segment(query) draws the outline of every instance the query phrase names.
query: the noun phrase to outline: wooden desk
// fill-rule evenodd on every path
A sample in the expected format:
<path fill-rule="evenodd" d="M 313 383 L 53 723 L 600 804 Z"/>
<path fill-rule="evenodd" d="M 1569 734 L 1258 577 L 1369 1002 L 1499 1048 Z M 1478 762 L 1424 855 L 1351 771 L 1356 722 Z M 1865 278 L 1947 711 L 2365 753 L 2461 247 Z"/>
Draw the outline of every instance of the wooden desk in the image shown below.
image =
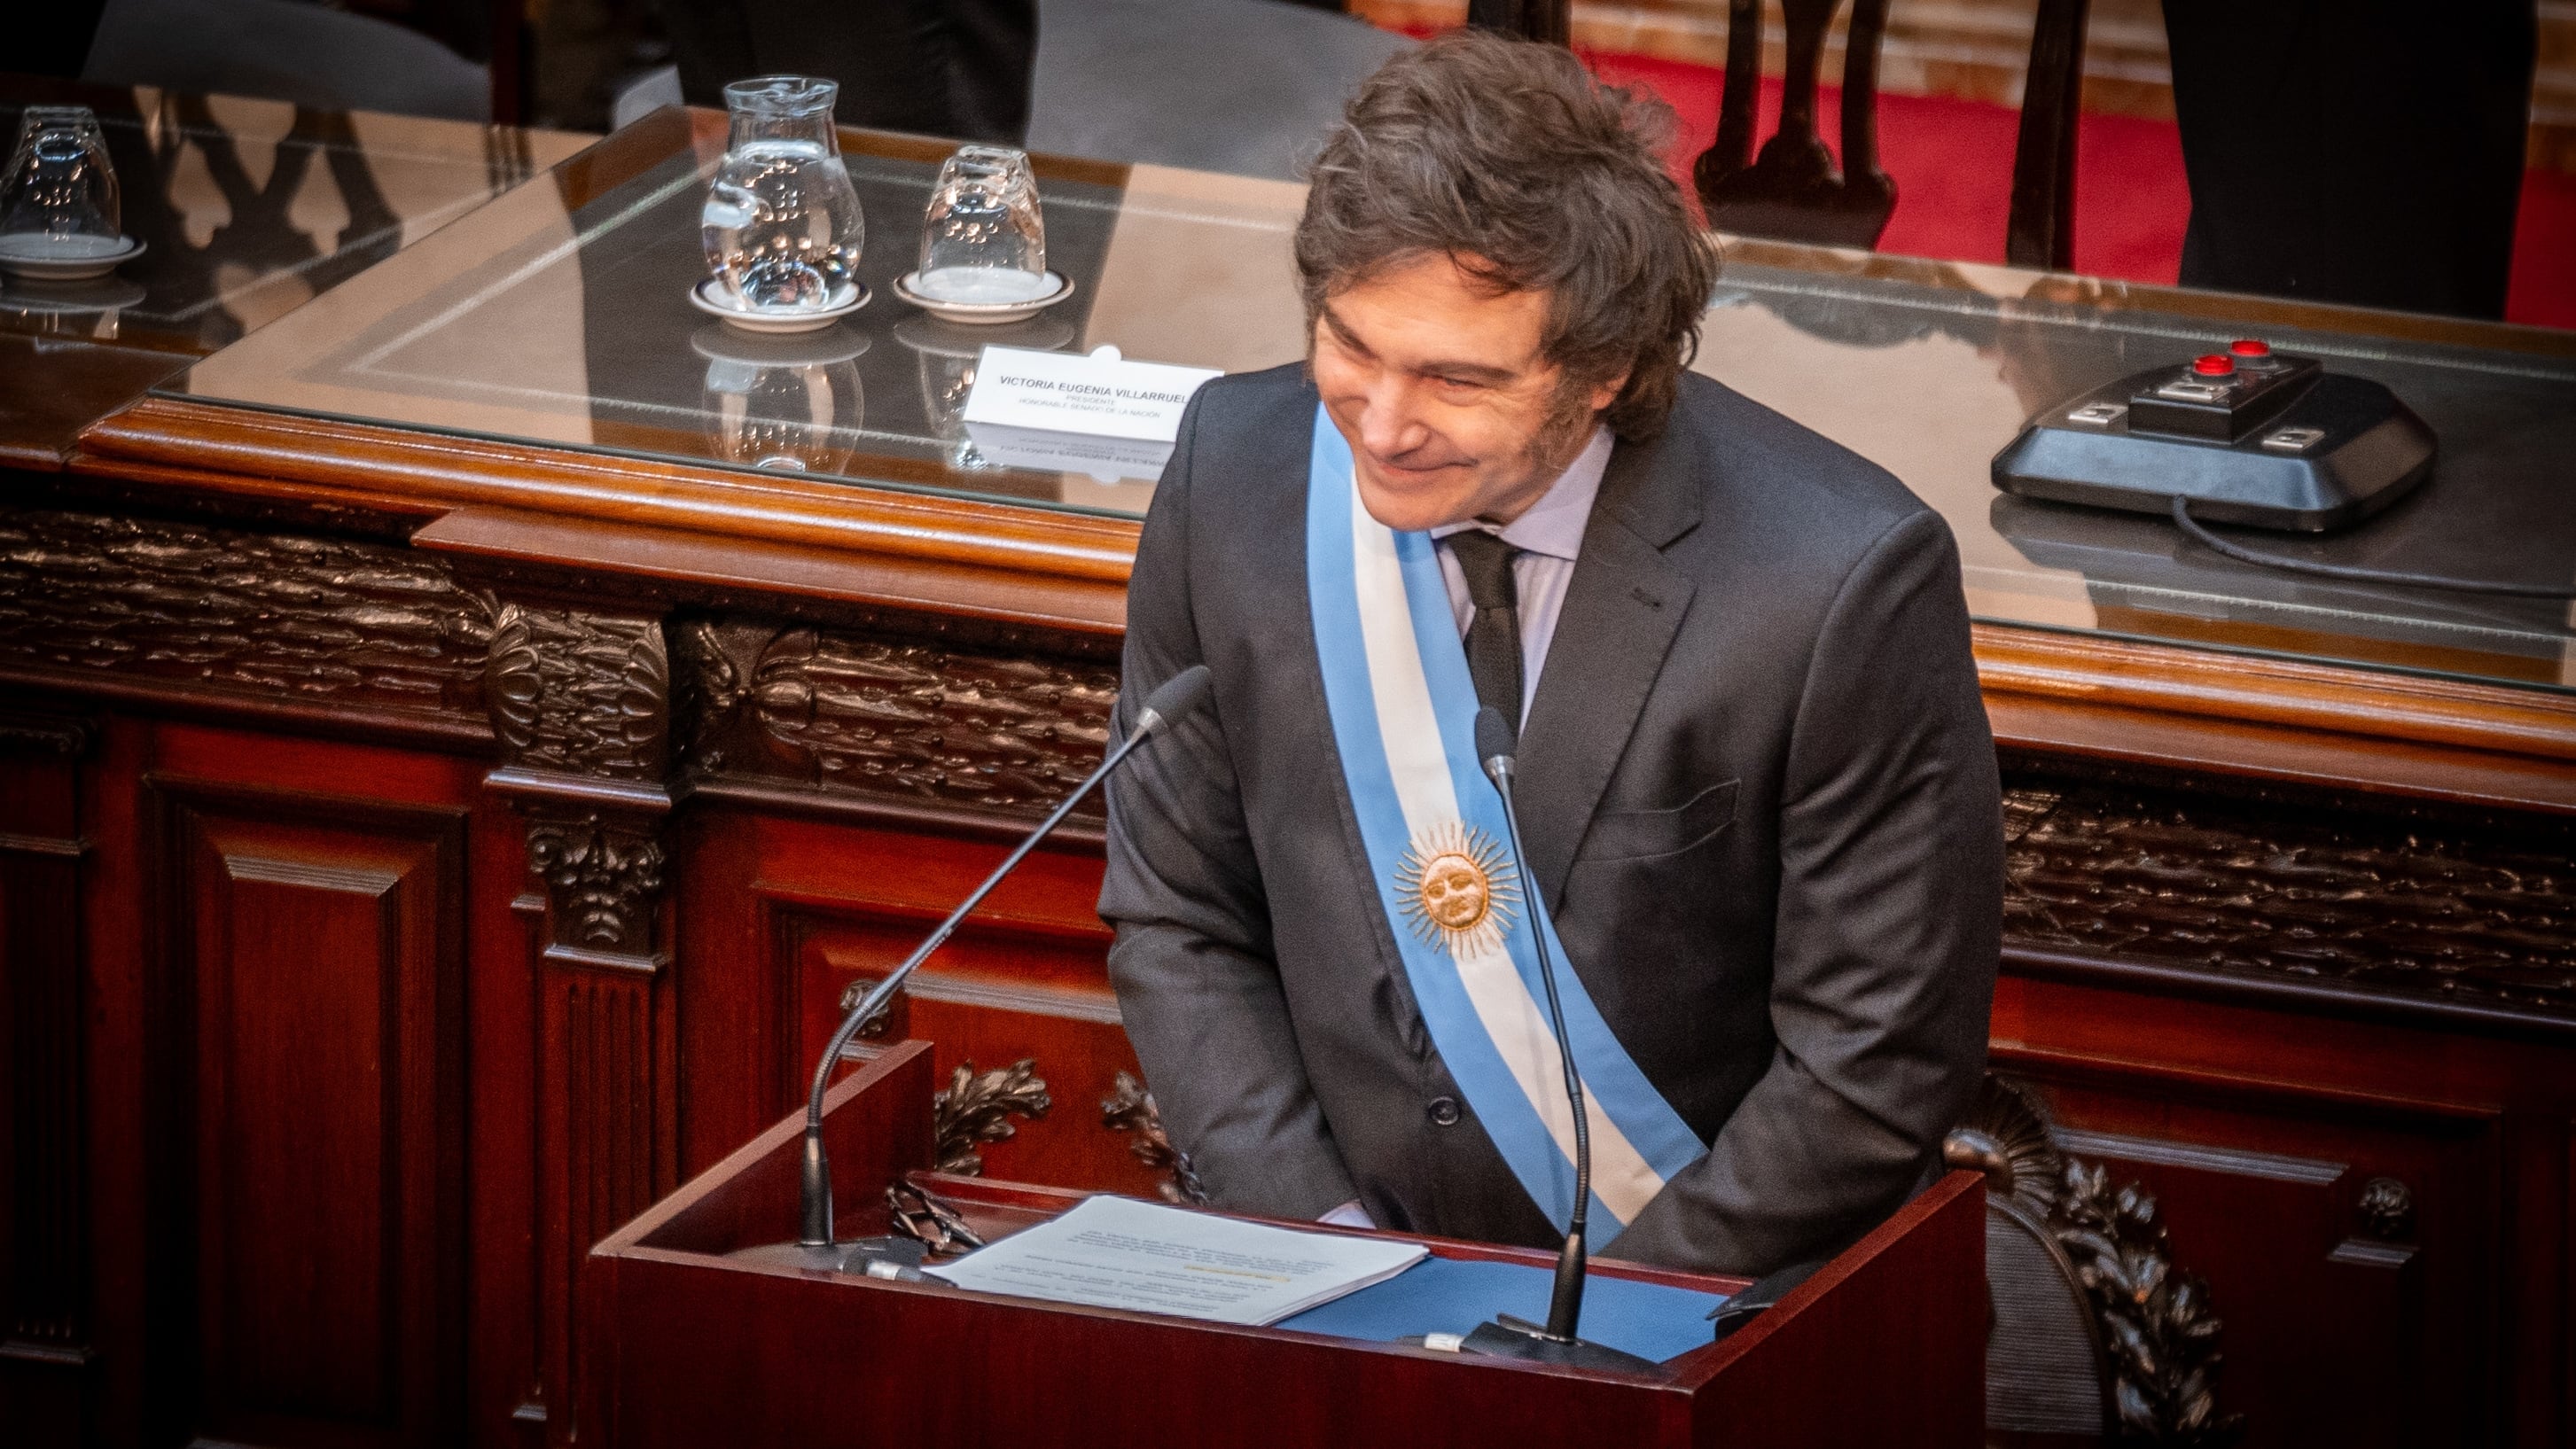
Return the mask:
<path fill-rule="evenodd" d="M 787 1110 L 848 986 L 882 971 L 1098 753 L 1114 688 L 1123 582 L 1147 485 L 983 467 L 955 432 L 956 387 L 976 339 L 945 335 L 887 298 L 939 146 L 847 133 L 873 232 L 860 354 L 783 363 L 809 410 L 777 422 L 802 472 L 755 468 L 740 426 L 772 363 L 727 357 L 680 301 L 714 121 L 670 112 L 629 129 L 266 326 L 85 431 L 60 472 L 18 475 L 0 522 L 1 921 L 6 923 L 8 1190 L 0 1409 L 89 1422 L 102 1443 L 189 1434 L 258 1443 L 341 1430 L 489 1444 L 571 1439 L 576 1266 L 591 1245 Z M 2105 376 L 2249 330 L 2390 380 L 2442 428 L 2452 468 L 2390 532 L 2315 546 L 2435 557 L 2488 538 L 2487 568 L 2564 568 L 2548 476 L 2576 443 L 2576 364 L 2565 336 L 1739 243 L 1698 365 L 1887 463 L 1945 513 L 1961 539 L 2013 832 L 1995 1062 L 2043 1090 L 2074 1153 L 2145 1180 L 2227 1326 L 2223 1405 L 2250 1415 L 2252 1444 L 2559 1443 L 2575 1425 L 2576 719 L 2566 616 L 2416 597 L 2311 593 L 2179 555 L 2147 525 L 2001 509 L 1981 469 L 2024 412 Z M 888 1034 L 937 1039 L 940 1071 L 1034 1056 L 1058 1106 L 985 1154 L 1014 1180 L 1151 1191 L 1155 1180 L 1094 1112 L 1131 1060 L 1102 966 L 1097 818 L 1038 855 L 905 995 Z M 1018 340 L 1239 369 L 1295 358 L 1301 321 L 1285 267 L 1295 188 L 1184 173 L 1045 162 L 1051 257 L 1083 290 Z"/>

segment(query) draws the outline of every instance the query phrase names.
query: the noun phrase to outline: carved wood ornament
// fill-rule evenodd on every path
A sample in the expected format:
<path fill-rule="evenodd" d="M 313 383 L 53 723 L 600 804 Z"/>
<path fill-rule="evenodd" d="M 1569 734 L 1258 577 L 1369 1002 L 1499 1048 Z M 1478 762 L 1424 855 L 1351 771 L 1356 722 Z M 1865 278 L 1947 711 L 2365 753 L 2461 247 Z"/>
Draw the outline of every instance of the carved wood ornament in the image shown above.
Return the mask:
<path fill-rule="evenodd" d="M 1176 1204 L 1204 1204 L 1210 1199 L 1186 1152 L 1171 1142 L 1159 1118 L 1159 1110 L 1152 1095 L 1134 1075 L 1123 1070 L 1115 1077 L 1112 1094 L 1101 1102 L 1102 1125 L 1110 1131 L 1130 1136 L 1129 1150 L 1157 1179 L 1157 1192 L 1164 1201 Z"/>
<path fill-rule="evenodd" d="M 1051 1110 L 1052 1100 L 1044 1080 L 1034 1074 L 1032 1059 L 1023 1058 L 1006 1068 L 978 1073 L 971 1062 L 960 1063 L 953 1071 L 949 1086 L 934 1097 L 933 1107 L 937 1170 L 960 1175 L 981 1175 L 984 1166 L 980 1148 L 1015 1136 L 1014 1118 L 1037 1120 Z"/>
<path fill-rule="evenodd" d="M 251 696 L 469 716 L 482 707 L 482 680 L 496 609 L 490 598 L 459 585 L 442 560 L 384 545 L 242 531 L 174 521 L 33 509 L 0 510 L 0 665 L 148 679 Z"/>
<path fill-rule="evenodd" d="M 556 943 L 639 960 L 652 956 L 652 908 L 665 883 L 665 854 L 652 831 L 611 824 L 595 812 L 573 819 L 540 816 L 528 825 L 529 865 L 546 881 L 557 920 Z"/>
<path fill-rule="evenodd" d="M 2059 1153 L 2052 1141 L 2046 1113 L 2025 1088 L 1988 1074 L 1966 1122 L 1950 1134 L 1943 1147 L 1947 1166 L 1983 1172 L 1989 1193 L 2012 1200 L 2051 1237 L 2089 1301 L 2112 1380 L 2113 1402 L 2121 1435 L 2147 1443 L 2212 1448 L 2233 1444 L 2245 1431 L 2242 1416 L 2220 1414 L 2215 1403 L 2222 1322 L 2209 1311 L 2207 1286 L 2175 1265 L 2155 1199 L 2133 1182 L 2114 1187 L 2105 1169 Z"/>
<path fill-rule="evenodd" d="M 698 623 L 681 636 L 682 666 L 699 717 L 686 752 L 691 771 L 768 779 L 809 787 L 1002 811 L 1035 812 L 1054 804 L 1097 764 L 1105 747 L 1119 679 L 1115 666 L 759 625 Z"/>

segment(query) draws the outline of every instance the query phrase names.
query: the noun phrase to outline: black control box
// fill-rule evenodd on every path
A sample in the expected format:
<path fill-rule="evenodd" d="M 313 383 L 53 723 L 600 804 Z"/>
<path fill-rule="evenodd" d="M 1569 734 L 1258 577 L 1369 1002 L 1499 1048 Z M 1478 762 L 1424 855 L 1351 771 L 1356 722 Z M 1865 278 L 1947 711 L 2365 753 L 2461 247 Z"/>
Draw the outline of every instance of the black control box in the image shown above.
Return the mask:
<path fill-rule="evenodd" d="M 2043 413 L 1992 461 L 1995 486 L 2016 496 L 2164 514 L 2178 497 L 2189 498 L 2196 519 L 2318 533 L 2353 524 L 2390 505 L 2428 477 L 2437 451 L 2433 432 L 2384 386 L 2326 371 L 2316 359 L 2275 353 L 2262 341 L 2246 339 L 2192 361 L 2131 375 Z"/>

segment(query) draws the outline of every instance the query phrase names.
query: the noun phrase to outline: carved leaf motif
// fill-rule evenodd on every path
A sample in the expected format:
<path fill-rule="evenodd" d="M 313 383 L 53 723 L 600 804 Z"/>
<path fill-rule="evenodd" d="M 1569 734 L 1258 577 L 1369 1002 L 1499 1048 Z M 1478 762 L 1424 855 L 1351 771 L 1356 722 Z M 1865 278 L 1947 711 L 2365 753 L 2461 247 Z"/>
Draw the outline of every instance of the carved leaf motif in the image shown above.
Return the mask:
<path fill-rule="evenodd" d="M 1122 1070 L 1115 1077 L 1112 1094 L 1101 1102 L 1103 1125 L 1111 1131 L 1131 1135 L 1130 1152 L 1158 1177 L 1157 1191 L 1164 1201 L 1179 1204 L 1204 1204 L 1209 1196 L 1186 1154 L 1169 1141 L 1153 1097 L 1134 1075 Z"/>
<path fill-rule="evenodd" d="M 1062 797 L 1100 760 L 1118 682 L 1115 668 L 791 629 L 771 638 L 742 683 L 726 639 L 696 632 L 684 636 L 695 688 L 708 701 L 741 698 L 750 721 L 741 734 L 723 734 L 724 712 L 708 710 L 721 738 L 693 740 L 692 759 L 699 768 L 716 768 L 709 756 L 766 763 L 759 772 L 789 774 L 808 785 L 1014 811 L 1044 808 Z"/>
<path fill-rule="evenodd" d="M 170 680 L 248 693 L 408 710 L 474 711 L 480 708 L 486 648 L 495 624 L 488 599 L 458 586 L 442 560 L 383 545 L 242 531 L 160 520 L 18 508 L 0 512 L 0 663 Z"/>
<path fill-rule="evenodd" d="M 2517 836 L 2350 815 L 2247 807 L 2223 800 L 2085 785 L 2058 792 L 2017 787 L 2007 792 L 2006 941 L 2011 945 L 2177 965 L 2394 986 L 2445 998 L 2469 997 L 2576 1012 L 2576 836 L 2537 828 Z"/>
<path fill-rule="evenodd" d="M 657 619 L 545 609 L 506 604 L 494 629 L 486 669 L 486 688 L 495 730 L 514 763 L 526 768 L 623 779 L 659 779 L 663 769 L 669 722 L 669 670 L 662 630 Z"/>
<path fill-rule="evenodd" d="M 1011 1138 L 1017 1130 L 1011 1118 L 1041 1119 L 1053 1106 L 1045 1081 L 1034 1074 L 1033 1060 L 1024 1058 L 1007 1068 L 977 1074 L 969 1061 L 955 1067 L 949 1087 L 934 1097 L 934 1131 L 939 1171 L 980 1176 L 984 1166 L 979 1147 Z"/>
<path fill-rule="evenodd" d="M 2095 1310 L 2116 1369 L 2116 1405 L 2125 1433 L 2156 1443 L 2201 1446 L 2231 1445 L 2245 1429 L 2242 1415 L 2219 1416 L 2214 1403 L 2221 1322 L 2209 1314 L 2205 1284 L 2173 1268 L 2154 1199 L 2132 1183 L 2113 1189 L 2104 1167 L 2067 1160 L 2056 1231 Z"/>

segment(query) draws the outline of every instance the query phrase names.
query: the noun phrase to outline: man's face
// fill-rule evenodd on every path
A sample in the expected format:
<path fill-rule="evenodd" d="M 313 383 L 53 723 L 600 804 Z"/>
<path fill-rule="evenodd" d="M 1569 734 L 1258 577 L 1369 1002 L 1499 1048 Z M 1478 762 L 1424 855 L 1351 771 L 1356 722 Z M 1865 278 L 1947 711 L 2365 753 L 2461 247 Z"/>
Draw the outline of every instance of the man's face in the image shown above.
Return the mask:
<path fill-rule="evenodd" d="M 1358 491 L 1369 514 L 1390 528 L 1408 532 L 1471 519 L 1508 522 L 1536 502 L 1590 436 L 1595 416 L 1617 398 L 1626 376 L 1592 387 L 1567 389 L 1563 369 L 1540 354 L 1549 296 L 1543 291 L 1499 292 L 1444 253 L 1394 264 L 1332 295 L 1319 312 L 1312 340 L 1312 370 L 1325 408 L 1353 452 Z"/>

